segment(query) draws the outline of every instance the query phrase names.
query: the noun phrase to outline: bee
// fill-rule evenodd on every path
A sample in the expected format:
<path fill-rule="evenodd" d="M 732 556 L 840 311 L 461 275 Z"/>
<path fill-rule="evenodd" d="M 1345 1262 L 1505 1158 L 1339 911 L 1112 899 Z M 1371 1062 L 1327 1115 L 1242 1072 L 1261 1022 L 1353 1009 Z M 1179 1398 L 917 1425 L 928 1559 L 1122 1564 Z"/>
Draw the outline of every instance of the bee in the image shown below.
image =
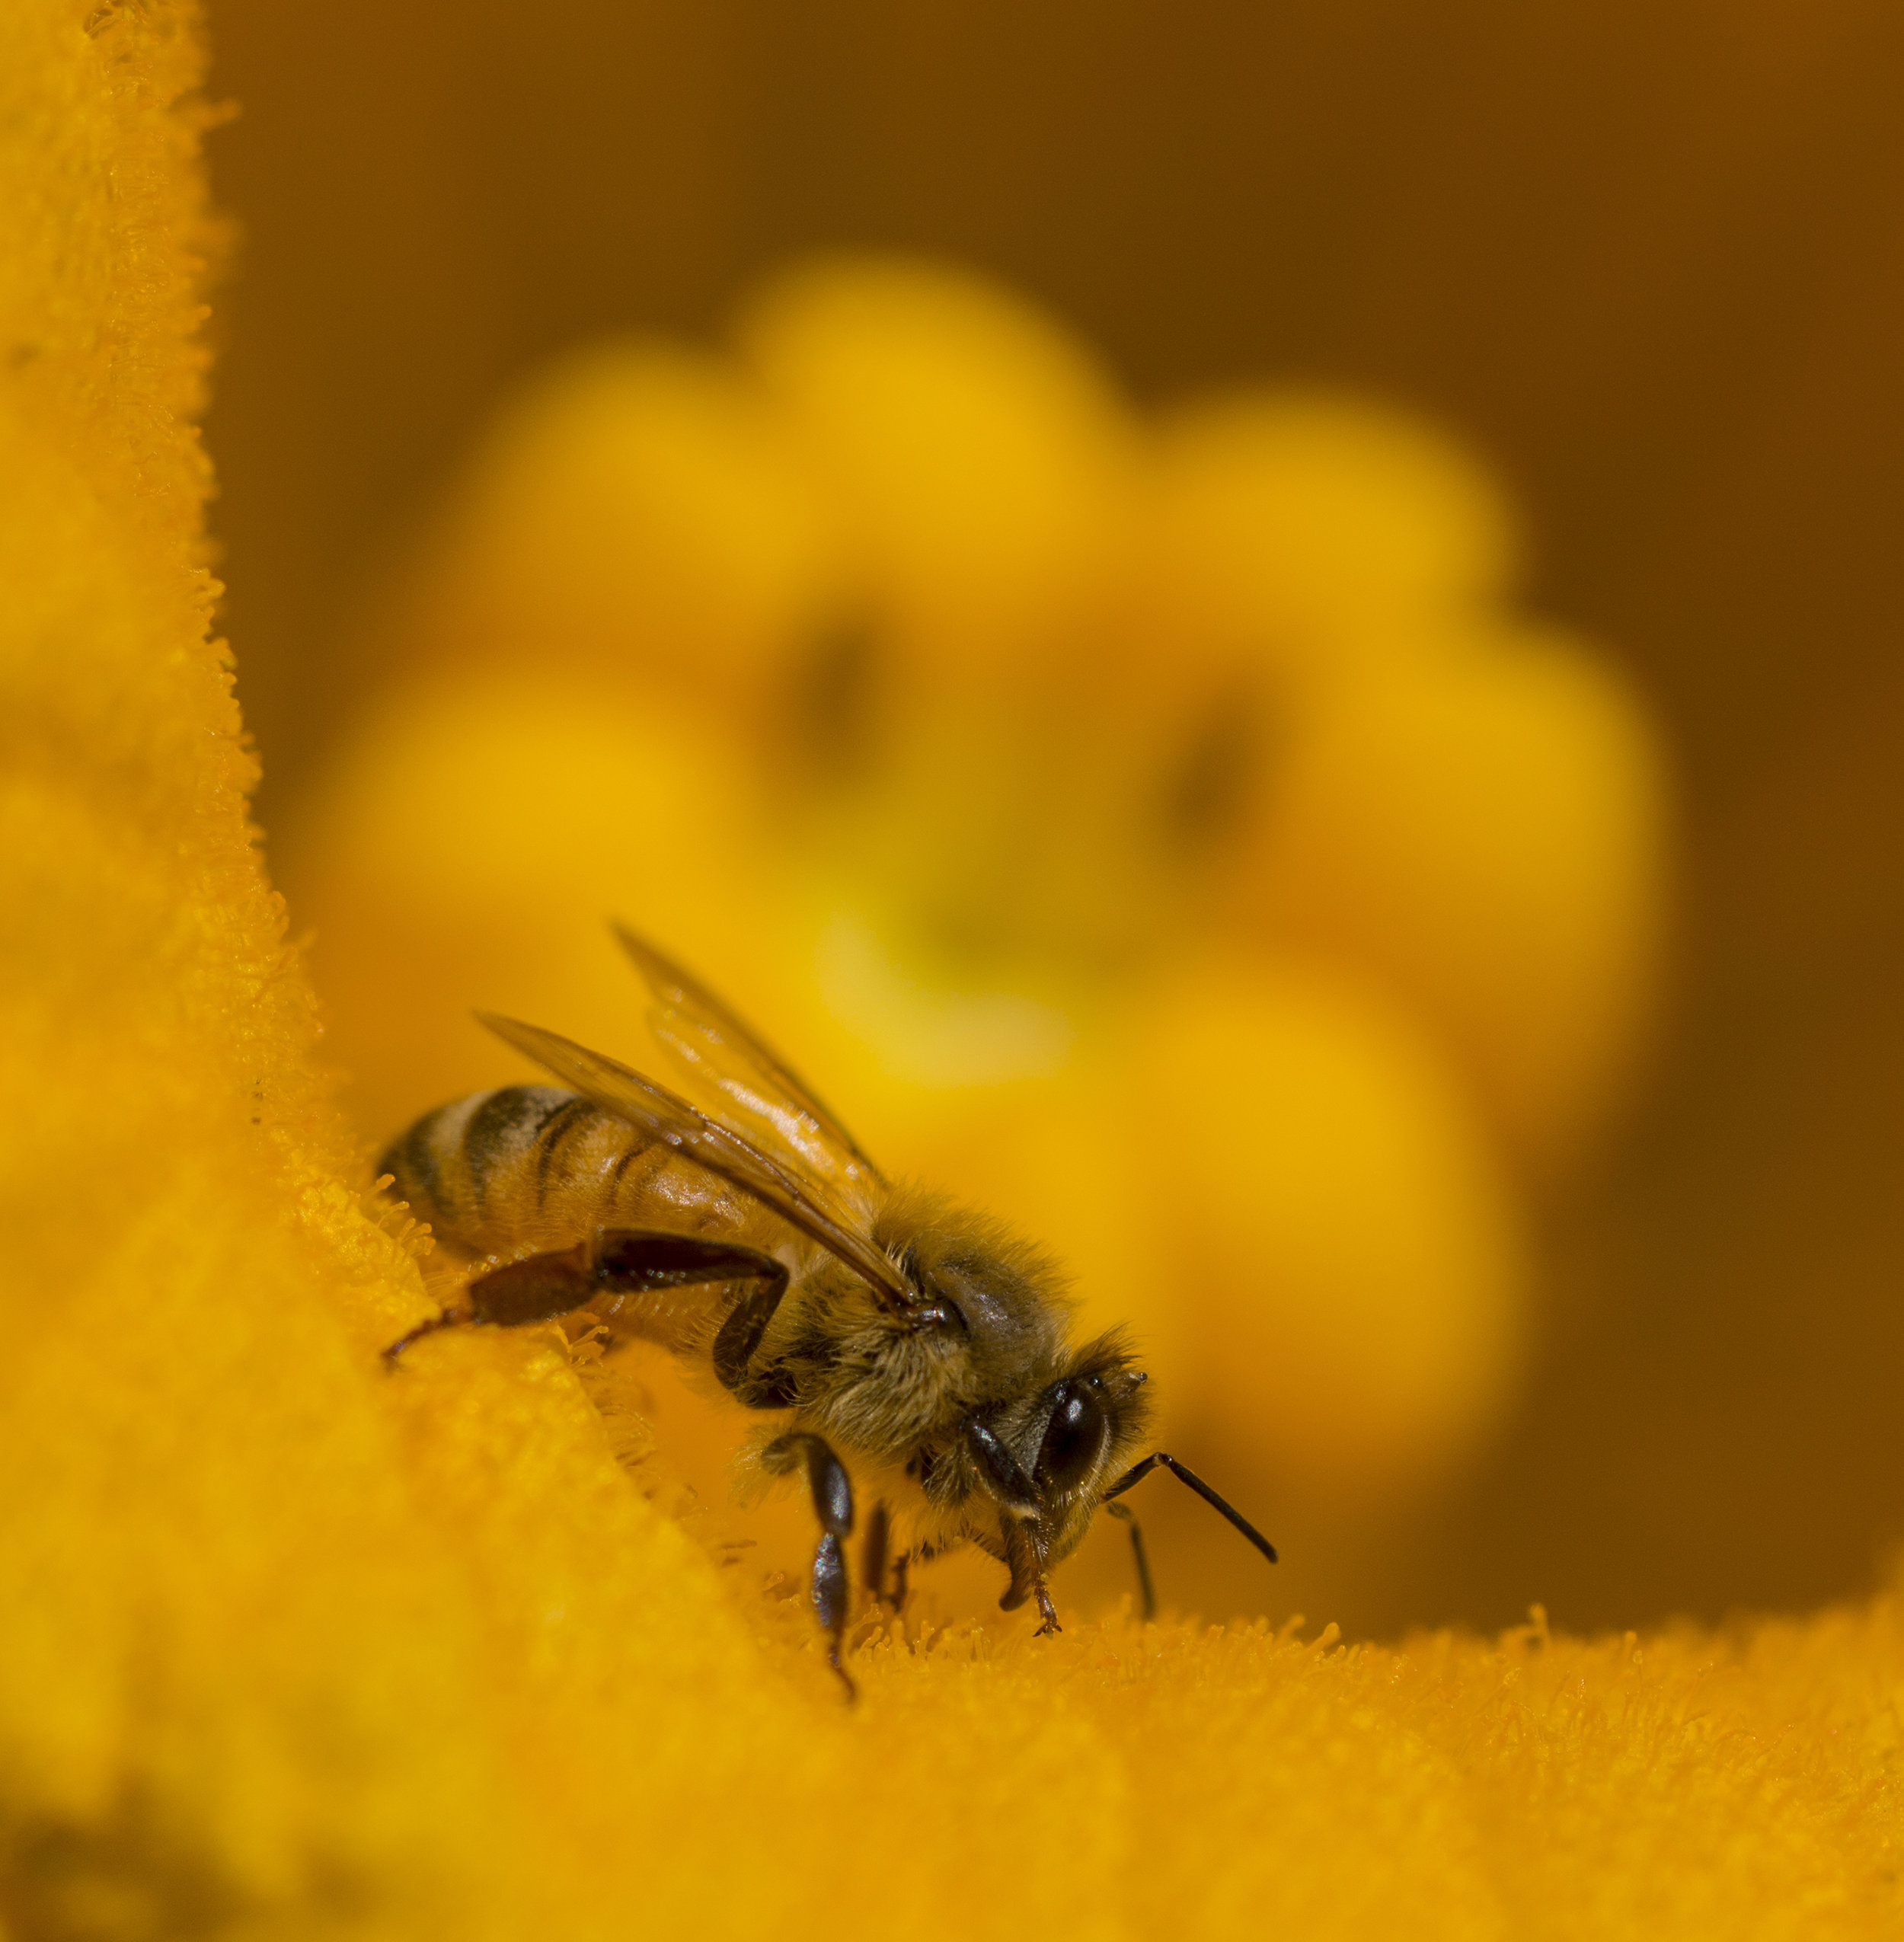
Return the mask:
<path fill-rule="evenodd" d="M 506 1086 L 449 1104 L 417 1121 L 379 1164 L 391 1193 L 427 1222 L 461 1279 L 458 1299 L 383 1351 L 388 1366 L 426 1335 L 469 1325 L 517 1327 L 570 1317 L 617 1344 L 639 1339 L 703 1361 L 737 1402 L 773 1419 L 755 1445 L 767 1472 L 803 1475 L 819 1527 L 810 1589 L 832 1666 L 852 1693 L 842 1655 L 851 1591 L 845 1544 L 867 1498 L 862 1565 L 870 1591 L 885 1598 L 893 1522 L 901 1528 L 889 1602 L 902 1603 L 908 1567 L 970 1543 L 1005 1567 L 1005 1610 L 1035 1600 L 1043 1634 L 1060 1628 L 1047 1580 L 1105 1506 L 1129 1526 L 1146 1618 L 1155 1608 L 1140 1529 L 1117 1499 L 1160 1465 L 1196 1491 L 1272 1563 L 1276 1551 L 1254 1527 L 1173 1455 L 1143 1449 L 1149 1420 L 1145 1375 L 1121 1332 L 1072 1345 L 1054 1263 L 992 1219 L 886 1177 L 809 1086 L 721 1001 L 644 939 L 618 926 L 615 933 L 650 988 L 652 1034 L 708 1104 L 705 1110 L 628 1067 L 541 1028 L 482 1013 L 481 1021 L 561 1084 Z"/>

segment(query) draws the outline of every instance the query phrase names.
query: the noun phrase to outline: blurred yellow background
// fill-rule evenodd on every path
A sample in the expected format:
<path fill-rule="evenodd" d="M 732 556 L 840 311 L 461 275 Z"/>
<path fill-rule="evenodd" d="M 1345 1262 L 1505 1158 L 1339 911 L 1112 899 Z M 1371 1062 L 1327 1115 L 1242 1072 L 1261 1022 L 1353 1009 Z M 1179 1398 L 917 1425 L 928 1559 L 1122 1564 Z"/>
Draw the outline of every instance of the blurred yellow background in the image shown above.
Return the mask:
<path fill-rule="evenodd" d="M 266 763 L 261 813 L 321 985 L 369 1137 L 509 1068 L 462 1021 L 471 1002 L 519 1008 L 616 1050 L 615 908 L 676 944 L 770 1024 L 883 1152 L 1042 1225 L 1078 1257 L 1088 1296 L 1142 1324 L 1200 1413 L 1170 1420 L 1179 1452 L 1244 1481 L 1292 1555 L 1273 1606 L 1343 1621 L 1505 1623 L 1541 1598 L 1570 1626 L 1810 1602 L 1864 1583 L 1904 1496 L 1892 1449 L 1896 679 L 1884 660 L 1897 320 L 1883 238 L 1904 183 L 1886 115 L 1899 31 L 1876 9 L 690 8 L 217 10 L 218 85 L 248 111 L 219 141 L 219 190 L 247 237 L 211 436 L 247 717 Z M 1194 891 L 1170 962 L 1128 968 L 1156 898 L 1065 850 L 1024 900 L 1005 995 L 1030 1019 L 1022 1068 L 925 1112 L 931 1075 L 895 1081 L 799 982 L 759 976 L 762 941 L 800 934 L 760 838 L 805 800 L 807 957 L 853 995 L 833 1010 L 862 1029 L 880 973 L 844 883 L 996 883 L 997 832 L 872 779 L 833 796 L 775 749 L 758 641 L 810 610 L 823 640 L 867 618 L 838 592 L 877 583 L 902 776 L 956 775 L 1008 804 L 1052 746 L 1030 664 L 1064 672 L 1062 618 L 1095 591 L 1149 645 L 1090 688 L 1111 718 L 1089 752 L 1165 736 L 1202 669 L 1226 667 L 1211 596 L 1179 618 L 1155 591 L 1228 584 L 1205 557 L 1266 442 L 1369 476 L 1396 422 L 1356 420 L 1343 392 L 1426 414 L 1481 456 L 1424 462 L 1442 513 L 1425 554 L 1461 596 L 1431 666 L 1467 669 L 1481 637 L 1514 663 L 1515 695 L 1381 656 L 1274 773 L 1287 799 L 1259 822 L 1267 855 Z M 1157 1212 L 1090 1167 L 1053 1166 L 1114 1139 L 1120 1164 L 1189 1083 L 1177 1117 L 1307 1091 L 1426 1215 L 1367 1223 L 1420 1248 L 1367 1269 L 1434 1343 L 1465 1340 L 1443 1381 L 1347 1372 L 1230 1298 L 1169 1341 L 1168 1273 L 1234 1292 L 1235 1231 L 1200 1216 L 1180 1248 Z M 1404 785 L 1420 733 L 1471 783 L 1564 723 L 1506 810 L 1432 783 L 1485 890 L 1532 868 L 1535 939 L 1595 893 L 1631 920 L 1589 925 L 1645 958 L 1656 803 L 1649 711 L 1677 775 L 1677 974 L 1651 1077 L 1616 1141 L 1585 1139 L 1635 1027 L 1619 962 L 1591 966 L 1582 989 L 1615 1024 L 1592 1038 L 1535 1018 L 1486 928 L 1448 918 L 1458 869 L 1423 931 L 1378 865 L 1423 826 Z M 999 439 L 1022 439 L 1015 495 L 908 499 L 911 465 L 854 432 L 844 285 L 758 295 L 762 276 L 816 248 L 904 248 L 988 272 L 1069 321 L 1058 347 L 955 282 L 926 315 L 1027 401 L 989 421 L 973 397 L 920 414 L 918 442 L 995 479 Z M 1166 1596 L 1222 1616 L 1246 1589 L 1178 1512 L 1152 1505 Z M 670 481 L 629 586 L 591 581 L 589 508 Z M 634 605 L 650 624 L 640 692 L 578 652 Z M 1164 1209 L 1228 1182 L 1157 1139 L 1142 1177 Z M 1322 387 L 1275 406 L 1158 420 L 1190 394 L 1270 381 Z M 613 834 L 634 791 L 691 807 L 630 864 Z M 1611 793 L 1542 822 L 1540 780 L 1580 760 Z M 713 348 L 749 303 L 740 337 L 778 414 L 762 419 Z M 632 331 L 699 350 L 551 359 Z M 1089 1028 L 1060 1058 L 1037 1056 L 1038 1017 Z M 698 585 L 695 532 L 746 535 Z M 1317 1149 L 1286 1135 L 1266 1150 L 1285 1185 Z M 1340 587 L 1305 593 L 1309 619 L 1343 616 Z M 587 445 L 621 400 L 631 438 Z M 931 1039 L 902 1005 L 890 1044 Z"/>

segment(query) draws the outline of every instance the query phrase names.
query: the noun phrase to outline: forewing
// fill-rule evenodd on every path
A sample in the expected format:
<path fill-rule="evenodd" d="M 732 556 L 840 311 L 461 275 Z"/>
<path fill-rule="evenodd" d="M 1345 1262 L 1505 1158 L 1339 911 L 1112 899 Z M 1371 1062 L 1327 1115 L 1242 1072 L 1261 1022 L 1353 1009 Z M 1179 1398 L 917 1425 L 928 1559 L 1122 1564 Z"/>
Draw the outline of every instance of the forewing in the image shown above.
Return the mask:
<path fill-rule="evenodd" d="M 723 1097 L 728 1126 L 803 1174 L 826 1183 L 840 1203 L 869 1214 L 886 1185 L 882 1174 L 842 1124 L 786 1062 L 724 1002 L 682 967 L 627 927 L 617 924 L 614 933 L 643 975 L 653 1000 L 649 1022 L 656 1039 L 686 1070 Z"/>
<path fill-rule="evenodd" d="M 904 1308 L 917 1305 L 920 1297 L 819 1180 L 797 1174 L 765 1154 L 736 1132 L 713 1121 L 680 1097 L 620 1063 L 539 1027 L 494 1014 L 478 1014 L 480 1021 L 567 1084 L 674 1151 L 750 1194 L 853 1270 L 891 1306 Z"/>

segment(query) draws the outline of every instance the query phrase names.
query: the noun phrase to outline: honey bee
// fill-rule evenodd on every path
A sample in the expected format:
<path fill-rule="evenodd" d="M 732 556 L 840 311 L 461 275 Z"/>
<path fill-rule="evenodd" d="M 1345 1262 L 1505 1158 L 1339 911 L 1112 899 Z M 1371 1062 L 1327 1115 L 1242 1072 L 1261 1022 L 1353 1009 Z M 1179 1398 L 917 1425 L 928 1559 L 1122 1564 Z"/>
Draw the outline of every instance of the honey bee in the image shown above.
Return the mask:
<path fill-rule="evenodd" d="M 541 1028 L 484 1014 L 481 1021 L 562 1084 L 507 1086 L 446 1104 L 417 1122 L 380 1161 L 391 1193 L 430 1224 L 462 1280 L 457 1302 L 388 1346 L 388 1365 L 423 1336 L 462 1325 L 519 1326 L 570 1317 L 616 1343 L 641 1339 L 710 1362 L 717 1381 L 741 1404 L 774 1418 L 756 1445 L 768 1473 L 803 1474 L 819 1526 L 810 1595 L 834 1671 L 854 1691 L 841 1656 L 851 1602 L 845 1541 L 855 1530 L 856 1494 L 870 1498 L 861 1565 L 871 1593 L 901 1603 L 909 1566 L 972 1543 L 1006 1567 L 1005 1610 L 1035 1599 L 1043 1634 L 1059 1628 L 1047 1580 L 1105 1506 L 1129 1524 L 1147 1618 L 1155 1610 L 1140 1531 L 1118 1498 L 1160 1464 L 1196 1492 L 1273 1563 L 1276 1552 L 1256 1528 L 1180 1462 L 1161 1451 L 1140 1456 L 1149 1421 L 1145 1376 L 1120 1332 L 1073 1346 L 1053 1262 L 989 1218 L 887 1179 L 816 1094 L 730 1008 L 653 946 L 619 926 L 616 934 L 650 987 L 653 1035 L 708 1104 L 705 1111 L 631 1068 Z"/>

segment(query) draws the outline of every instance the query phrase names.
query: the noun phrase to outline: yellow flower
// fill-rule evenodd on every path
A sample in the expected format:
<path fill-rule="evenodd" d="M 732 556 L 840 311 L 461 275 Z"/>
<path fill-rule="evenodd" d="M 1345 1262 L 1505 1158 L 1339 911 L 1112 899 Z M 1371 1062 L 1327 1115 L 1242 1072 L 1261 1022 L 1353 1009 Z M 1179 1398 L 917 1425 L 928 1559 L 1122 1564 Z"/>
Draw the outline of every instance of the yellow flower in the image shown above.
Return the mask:
<path fill-rule="evenodd" d="M 1881 1936 L 1899 1919 L 1894 1787 L 1904 1642 L 1894 1602 L 1736 1635 L 1570 1643 L 1536 1624 L 1494 1644 L 1439 1637 L 1385 1650 L 1268 1631 L 1081 1624 L 1037 1643 L 1019 1627 L 865 1642 L 864 1707 L 843 1710 L 794 1611 L 739 1589 L 710 1545 L 665 1509 L 554 1345 L 533 1335 L 471 1335 L 398 1382 L 382 1375 L 375 1349 L 422 1298 L 411 1253 L 364 1208 L 313 1062 L 313 1005 L 244 822 L 245 756 L 220 652 L 207 641 L 196 408 L 202 197 L 195 156 L 196 18 L 187 8 L 24 0 L 0 21 L 0 586 L 5 774 L 0 1182 L 7 1212 L 0 1331 L 0 1923 L 18 1937 L 925 1935 Z"/>
<path fill-rule="evenodd" d="M 1147 419 L 1062 325 L 971 272 L 905 259 L 832 258 L 794 266 L 743 306 L 730 356 L 641 340 L 563 359 L 507 408 L 381 624 L 386 683 L 322 782 L 275 835 L 369 1142 L 442 1100 L 522 1071 L 468 1023 L 475 1007 L 503 1008 L 607 1049 L 637 1052 L 629 982 L 601 926 L 612 911 L 666 941 L 763 1021 L 885 1161 L 998 1209 L 1071 1263 L 1092 1323 L 1136 1324 L 1172 1436 L 1198 1439 L 1235 1490 L 1302 1528 L 1359 1527 L 1325 1554 L 1343 1567 L 1481 1449 L 1514 1400 L 1535 1323 L 1530 1218 L 1618 1101 L 1652 994 L 1663 890 L 1662 768 L 1644 714 L 1601 657 L 1517 612 L 1514 522 L 1491 480 L 1451 439 L 1392 411 L 1336 397 L 1246 391 Z M 1183 1504 L 1158 1513 L 1176 1576 L 1219 1609 L 1255 1609 L 1251 1564 Z M 1100 1548 L 1073 1574 L 1088 1600 L 1121 1595 L 1125 1570 Z M 1290 1595 L 1331 1604 L 1353 1588 L 1308 1554 Z"/>

